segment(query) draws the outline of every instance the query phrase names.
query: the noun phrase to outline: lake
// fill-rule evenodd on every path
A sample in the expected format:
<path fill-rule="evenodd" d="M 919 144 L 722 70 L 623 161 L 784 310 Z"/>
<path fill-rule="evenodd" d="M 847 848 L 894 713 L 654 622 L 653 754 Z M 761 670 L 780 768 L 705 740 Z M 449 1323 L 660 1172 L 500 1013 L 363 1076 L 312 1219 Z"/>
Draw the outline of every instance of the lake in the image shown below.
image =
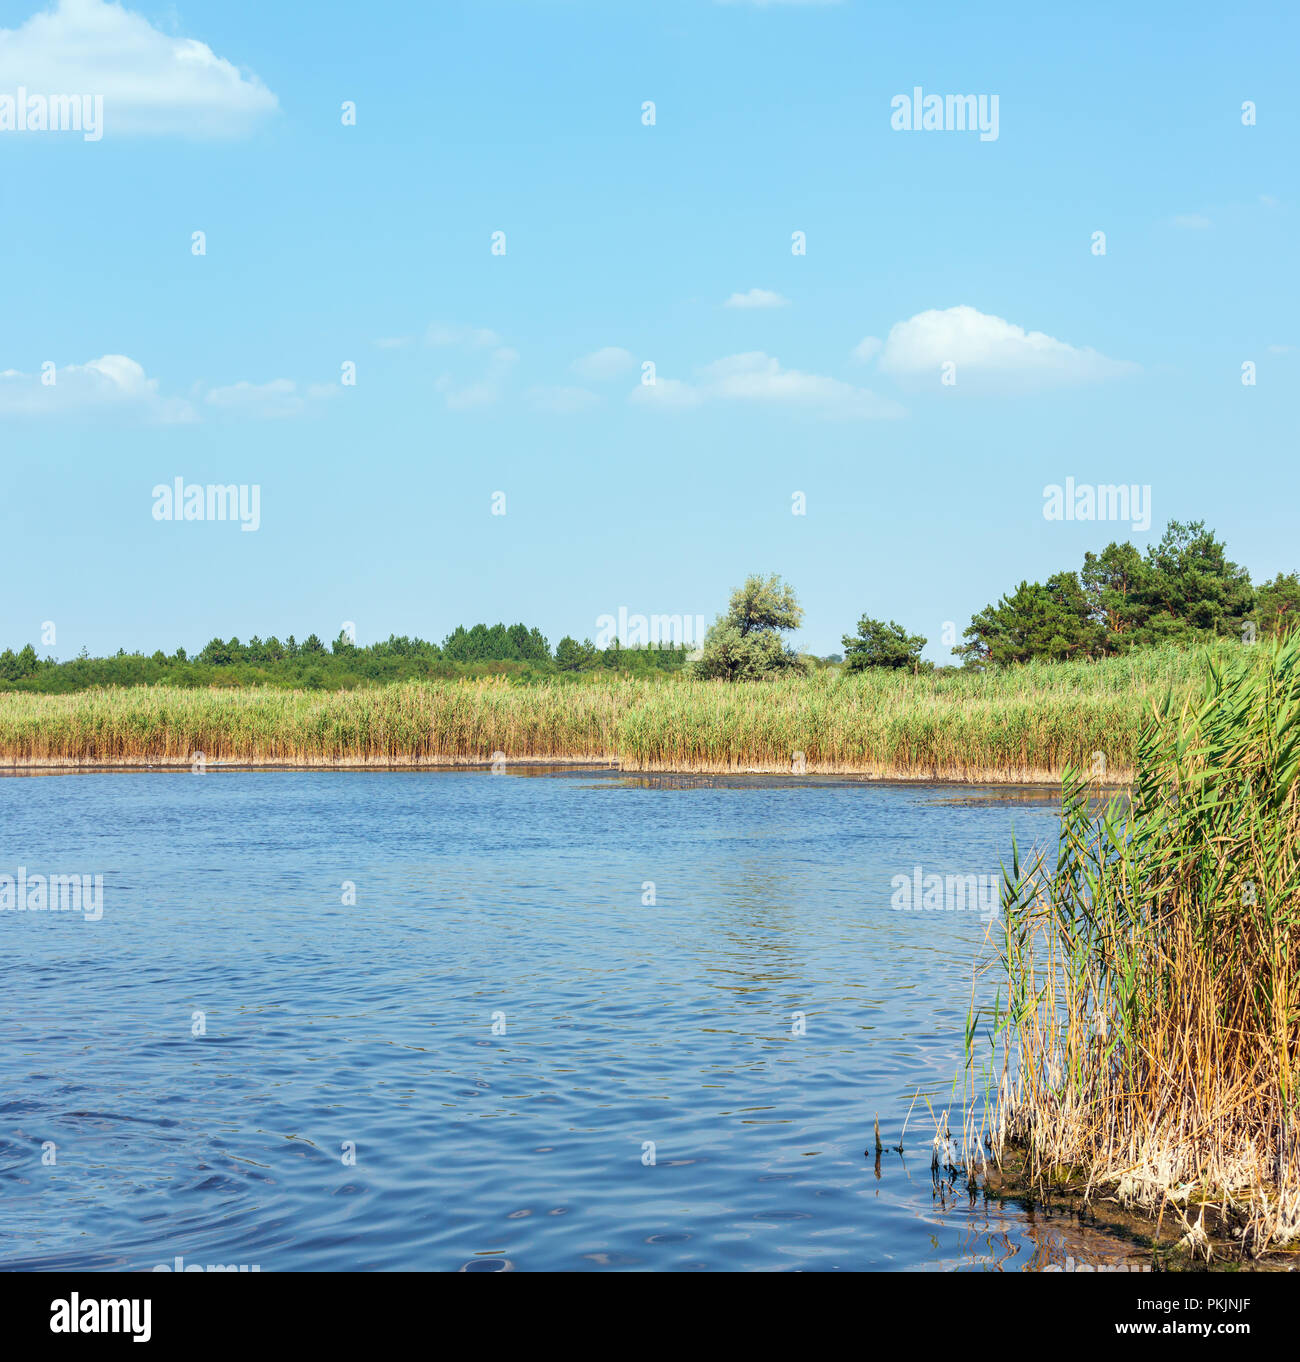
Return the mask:
<path fill-rule="evenodd" d="M 1123 1243 L 932 1178 L 926 1100 L 916 1101 L 902 1157 L 893 1149 L 916 1091 L 943 1105 L 960 1063 L 972 968 L 989 926 L 978 905 L 911 911 L 910 896 L 926 875 L 994 875 L 1015 831 L 1022 846 L 1054 838 L 1054 802 L 1004 790 L 788 778 L 631 777 L 608 771 L 209 772 L 104 772 L 0 779 L 0 872 L 31 894 L 38 875 L 102 876 L 98 908 L 0 912 L 0 979 L 5 1038 L 0 1065 L 0 1266 L 132 1269 L 216 1263 L 273 1271 L 315 1269 L 1002 1269 L 1135 1264 Z M 886 1148 L 878 1171 L 868 1150 L 877 1111 Z"/>

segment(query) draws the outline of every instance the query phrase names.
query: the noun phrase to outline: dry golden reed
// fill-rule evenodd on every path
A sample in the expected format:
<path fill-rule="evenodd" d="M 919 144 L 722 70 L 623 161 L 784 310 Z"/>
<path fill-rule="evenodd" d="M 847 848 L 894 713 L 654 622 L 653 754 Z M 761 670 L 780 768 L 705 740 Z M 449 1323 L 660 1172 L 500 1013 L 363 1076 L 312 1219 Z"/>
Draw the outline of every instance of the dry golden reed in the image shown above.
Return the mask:
<path fill-rule="evenodd" d="M 1017 1152 L 1034 1183 L 1105 1195 L 1175 1224 L 1186 1246 L 1208 1253 L 1215 1238 L 1252 1255 L 1300 1240 L 1300 765 L 1300 634 L 1284 645 L 1260 645 L 1251 658 L 1211 665 L 1201 694 L 1171 697 L 1155 709 L 1140 741 L 1131 799 L 1101 806 L 1073 772 L 1065 780 L 1059 852 L 1054 867 L 1040 856 L 1024 867 L 1015 853 L 1004 887 L 1005 933 L 995 968 L 1003 987 L 992 1010 L 987 1061 L 977 1066 L 975 1037 L 985 1018 L 973 1013 L 968 1022 L 964 1163 Z"/>
<path fill-rule="evenodd" d="M 759 684 L 617 678 L 516 684 L 496 680 L 436 681 L 329 692 L 274 689 L 106 688 L 64 695 L 0 692 L 0 762 L 13 766 L 188 764 L 201 751 L 208 762 L 309 765 L 459 764 L 491 761 L 499 752 L 509 761 L 603 761 L 638 770 L 859 773 L 884 777 L 971 780 L 1058 780 L 1069 763 L 1089 765 L 1097 751 L 1105 752 L 1108 776 L 1122 780 L 1130 771 L 1144 712 L 1153 696 L 1192 687 L 1197 663 L 1188 653 L 1156 652 L 1091 664 L 1031 665 L 992 673 L 820 673 Z"/>

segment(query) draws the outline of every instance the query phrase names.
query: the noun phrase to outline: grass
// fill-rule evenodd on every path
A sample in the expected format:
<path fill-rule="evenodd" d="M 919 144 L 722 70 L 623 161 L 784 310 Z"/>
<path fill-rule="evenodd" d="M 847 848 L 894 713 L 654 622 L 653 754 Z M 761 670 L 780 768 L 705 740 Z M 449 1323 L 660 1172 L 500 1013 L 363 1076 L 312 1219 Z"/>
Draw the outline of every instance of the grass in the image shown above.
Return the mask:
<path fill-rule="evenodd" d="M 1015 1157 L 1043 1190 L 1070 1185 L 1088 1197 L 1104 1195 L 1181 1229 L 1183 1245 L 1210 1255 L 1215 1238 L 1253 1256 L 1300 1241 L 1300 786 L 1300 635 L 1212 665 L 1202 688 L 1162 705 L 1140 737 L 1131 799 L 1099 804 L 1076 773 L 1065 778 L 1059 849 L 1054 867 L 1041 856 L 1005 871 L 1005 934 L 995 967 L 1003 987 L 990 1014 L 969 1018 L 963 1163 L 970 1168 L 989 1147 L 996 1158 Z M 976 1034 L 987 1017 L 990 1052 L 977 1078 Z"/>
<path fill-rule="evenodd" d="M 1106 776 L 1119 781 L 1129 777 L 1145 715 L 1168 694 L 1191 694 L 1204 663 L 1201 654 L 1156 649 L 1098 663 L 1037 664 L 985 674 L 829 673 L 747 684 L 620 678 L 575 686 L 559 680 L 517 686 L 501 680 L 434 681 L 330 692 L 271 689 L 101 688 L 65 695 L 0 692 L 0 762 L 13 766 L 188 764 L 199 751 L 210 761 L 261 764 L 449 764 L 509 760 L 601 760 L 635 770 L 792 771 L 826 772 L 852 772 L 884 777 L 971 780 L 1057 780 L 1070 764 L 1094 765 L 1094 753 L 1104 753 Z"/>

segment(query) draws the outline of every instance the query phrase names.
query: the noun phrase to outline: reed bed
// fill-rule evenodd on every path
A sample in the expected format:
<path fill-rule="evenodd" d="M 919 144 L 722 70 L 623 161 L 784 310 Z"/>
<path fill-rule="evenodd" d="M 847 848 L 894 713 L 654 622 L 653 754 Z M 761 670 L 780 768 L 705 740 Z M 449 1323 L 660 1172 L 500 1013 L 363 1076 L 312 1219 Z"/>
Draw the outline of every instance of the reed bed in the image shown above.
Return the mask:
<path fill-rule="evenodd" d="M 614 678 L 580 685 L 560 680 L 520 685 L 498 680 L 419 682 L 333 692 L 244 689 L 105 688 L 64 695 L 0 692 L 0 761 L 12 767 L 189 764 L 200 751 L 209 762 L 305 765 L 428 765 L 507 761 L 605 761 L 632 770 L 858 773 L 893 778 L 1020 781 L 1058 780 L 1070 763 L 1089 765 L 1103 752 L 1106 776 L 1121 781 L 1130 774 L 1145 711 L 1157 695 L 1191 693 L 1202 662 L 1190 653 L 1156 652 L 1101 663 L 1028 666 L 989 674 L 821 673 L 760 684 Z"/>
<path fill-rule="evenodd" d="M 210 762 L 304 765 L 335 764 L 380 765 L 480 762 L 503 752 L 509 759 L 606 758 L 617 720 L 617 698 L 611 690 L 542 685 L 523 689 L 496 682 L 400 684 L 369 689 L 311 692 L 267 688 L 194 690 L 159 687 L 107 688 L 56 696 L 0 694 L 0 759 L 14 766 L 189 764 L 199 752 Z"/>
<path fill-rule="evenodd" d="M 1005 932 L 994 967 L 1002 985 L 991 1013 L 973 1014 L 968 1027 L 964 1138 L 958 1161 L 971 1172 L 987 1150 L 1016 1162 L 1032 1185 L 1105 1197 L 1175 1226 L 1184 1246 L 1211 1256 L 1215 1245 L 1253 1256 L 1300 1242 L 1300 793 L 1300 635 L 1283 645 L 1261 645 L 1254 661 L 1212 662 L 1200 694 L 1169 698 L 1155 709 L 1140 738 L 1131 800 L 1101 803 L 1077 773 L 1066 775 L 1057 863 L 1039 855 L 1023 866 L 1015 849 L 1004 885 Z M 976 1061 L 976 1035 L 987 1018 L 989 1051 L 982 1065 Z"/>

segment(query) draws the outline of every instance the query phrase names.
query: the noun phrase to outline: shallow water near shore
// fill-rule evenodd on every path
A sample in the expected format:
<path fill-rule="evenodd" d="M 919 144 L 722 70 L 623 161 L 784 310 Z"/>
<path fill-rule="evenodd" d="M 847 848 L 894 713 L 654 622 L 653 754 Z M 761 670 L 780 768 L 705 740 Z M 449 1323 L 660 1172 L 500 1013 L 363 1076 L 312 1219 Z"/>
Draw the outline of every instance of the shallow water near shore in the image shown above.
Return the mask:
<path fill-rule="evenodd" d="M 996 875 L 1014 827 L 1022 848 L 1055 837 L 1055 801 L 1042 793 L 844 781 L 456 770 L 437 772 L 115 772 L 0 779 L 0 875 L 102 875 L 102 913 L 1 911 L 0 1266 L 144 1269 L 182 1263 L 301 1269 L 1001 1269 L 1141 1266 L 1138 1248 L 932 1179 L 926 1101 L 917 1101 L 901 1157 L 894 1149 L 915 1090 L 942 1108 L 960 1062 L 972 967 L 989 925 L 979 910 L 906 911 L 890 903 L 917 874 Z M 871 1125 L 878 1111 L 886 1148 L 876 1168 Z"/>

